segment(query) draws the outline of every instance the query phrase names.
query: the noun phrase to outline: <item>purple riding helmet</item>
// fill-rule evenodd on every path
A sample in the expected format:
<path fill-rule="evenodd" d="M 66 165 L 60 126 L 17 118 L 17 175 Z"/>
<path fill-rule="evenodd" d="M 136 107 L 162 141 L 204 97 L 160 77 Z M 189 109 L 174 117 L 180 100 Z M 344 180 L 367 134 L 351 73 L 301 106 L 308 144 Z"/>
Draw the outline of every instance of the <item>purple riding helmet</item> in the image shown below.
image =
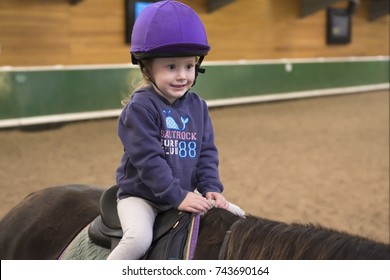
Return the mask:
<path fill-rule="evenodd" d="M 198 15 L 188 6 L 182 3 L 172 0 L 166 0 L 157 2 L 148 6 L 139 14 L 134 25 L 131 40 L 132 42 L 130 51 L 133 64 L 138 64 L 142 67 L 142 60 L 151 58 L 174 57 L 195 56 L 199 57 L 197 65 L 196 76 L 198 72 L 204 73 L 204 69 L 200 69 L 199 67 L 204 57 L 210 50 L 205 29 Z"/>

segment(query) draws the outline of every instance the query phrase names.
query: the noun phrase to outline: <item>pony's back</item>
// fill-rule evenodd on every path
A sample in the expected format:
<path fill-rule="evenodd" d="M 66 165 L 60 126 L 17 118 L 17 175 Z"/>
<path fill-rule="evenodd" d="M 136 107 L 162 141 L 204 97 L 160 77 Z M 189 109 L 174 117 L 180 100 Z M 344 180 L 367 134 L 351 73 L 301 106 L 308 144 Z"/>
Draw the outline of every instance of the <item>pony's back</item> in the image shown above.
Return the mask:
<path fill-rule="evenodd" d="M 95 217 L 99 214 L 99 201 L 103 190 L 83 185 L 68 185 L 66 186 L 50 187 L 31 194 L 4 216 L 0 223 L 0 259 L 4 260 L 9 259 L 23 259 L 27 260 L 34 259 L 42 260 L 51 259 L 57 259 L 62 251 L 67 245 L 77 234 L 82 229 Z"/>

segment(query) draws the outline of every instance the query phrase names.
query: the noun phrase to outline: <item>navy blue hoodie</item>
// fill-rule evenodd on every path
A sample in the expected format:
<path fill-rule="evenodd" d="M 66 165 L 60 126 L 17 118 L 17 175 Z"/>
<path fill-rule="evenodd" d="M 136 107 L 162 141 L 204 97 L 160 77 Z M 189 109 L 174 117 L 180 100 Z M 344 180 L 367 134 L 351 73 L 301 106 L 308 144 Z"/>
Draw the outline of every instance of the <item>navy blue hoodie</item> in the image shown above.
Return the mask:
<path fill-rule="evenodd" d="M 218 166 L 219 162 L 217 149 L 214 143 L 214 134 L 206 103 L 196 93 L 188 92 L 181 98 L 170 104 L 152 88 L 147 88 L 135 92 L 119 117 L 118 128 L 118 133 L 124 147 L 124 153 L 116 174 L 117 183 L 119 187 L 118 195 L 119 199 L 131 196 L 141 197 L 159 205 L 168 205 L 177 208 L 184 199 L 188 192 L 192 192 L 196 187 L 204 196 L 206 192 L 223 192 L 223 186 L 219 178 Z"/>

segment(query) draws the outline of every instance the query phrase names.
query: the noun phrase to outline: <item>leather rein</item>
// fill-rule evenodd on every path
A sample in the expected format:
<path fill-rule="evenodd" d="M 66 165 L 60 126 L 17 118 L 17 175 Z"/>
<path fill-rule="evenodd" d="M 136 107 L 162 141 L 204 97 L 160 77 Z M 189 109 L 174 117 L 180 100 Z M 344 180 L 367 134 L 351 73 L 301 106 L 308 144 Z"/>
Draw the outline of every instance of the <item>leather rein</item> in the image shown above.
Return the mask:
<path fill-rule="evenodd" d="M 231 234 L 235 228 L 237 228 L 239 223 L 244 219 L 238 219 L 238 220 L 234 222 L 226 232 L 220 249 L 218 257 L 219 260 L 224 260 L 226 256 L 227 250 L 227 245 L 230 240 Z"/>

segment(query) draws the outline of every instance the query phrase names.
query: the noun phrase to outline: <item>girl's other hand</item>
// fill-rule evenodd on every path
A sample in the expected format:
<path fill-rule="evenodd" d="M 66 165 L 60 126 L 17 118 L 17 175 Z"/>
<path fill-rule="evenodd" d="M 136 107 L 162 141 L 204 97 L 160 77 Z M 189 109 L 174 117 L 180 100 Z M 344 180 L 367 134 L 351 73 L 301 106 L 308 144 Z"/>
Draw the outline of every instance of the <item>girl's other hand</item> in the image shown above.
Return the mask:
<path fill-rule="evenodd" d="M 213 192 L 207 192 L 206 194 L 206 198 L 209 200 L 215 200 L 215 207 L 219 208 L 228 209 L 229 205 L 229 203 L 224 197 L 221 193 Z"/>
<path fill-rule="evenodd" d="M 186 196 L 185 198 L 178 207 L 178 210 L 190 212 L 194 213 L 198 213 L 207 212 L 211 207 L 211 203 L 205 198 L 198 194 L 192 193 L 194 192 L 189 192 Z"/>

